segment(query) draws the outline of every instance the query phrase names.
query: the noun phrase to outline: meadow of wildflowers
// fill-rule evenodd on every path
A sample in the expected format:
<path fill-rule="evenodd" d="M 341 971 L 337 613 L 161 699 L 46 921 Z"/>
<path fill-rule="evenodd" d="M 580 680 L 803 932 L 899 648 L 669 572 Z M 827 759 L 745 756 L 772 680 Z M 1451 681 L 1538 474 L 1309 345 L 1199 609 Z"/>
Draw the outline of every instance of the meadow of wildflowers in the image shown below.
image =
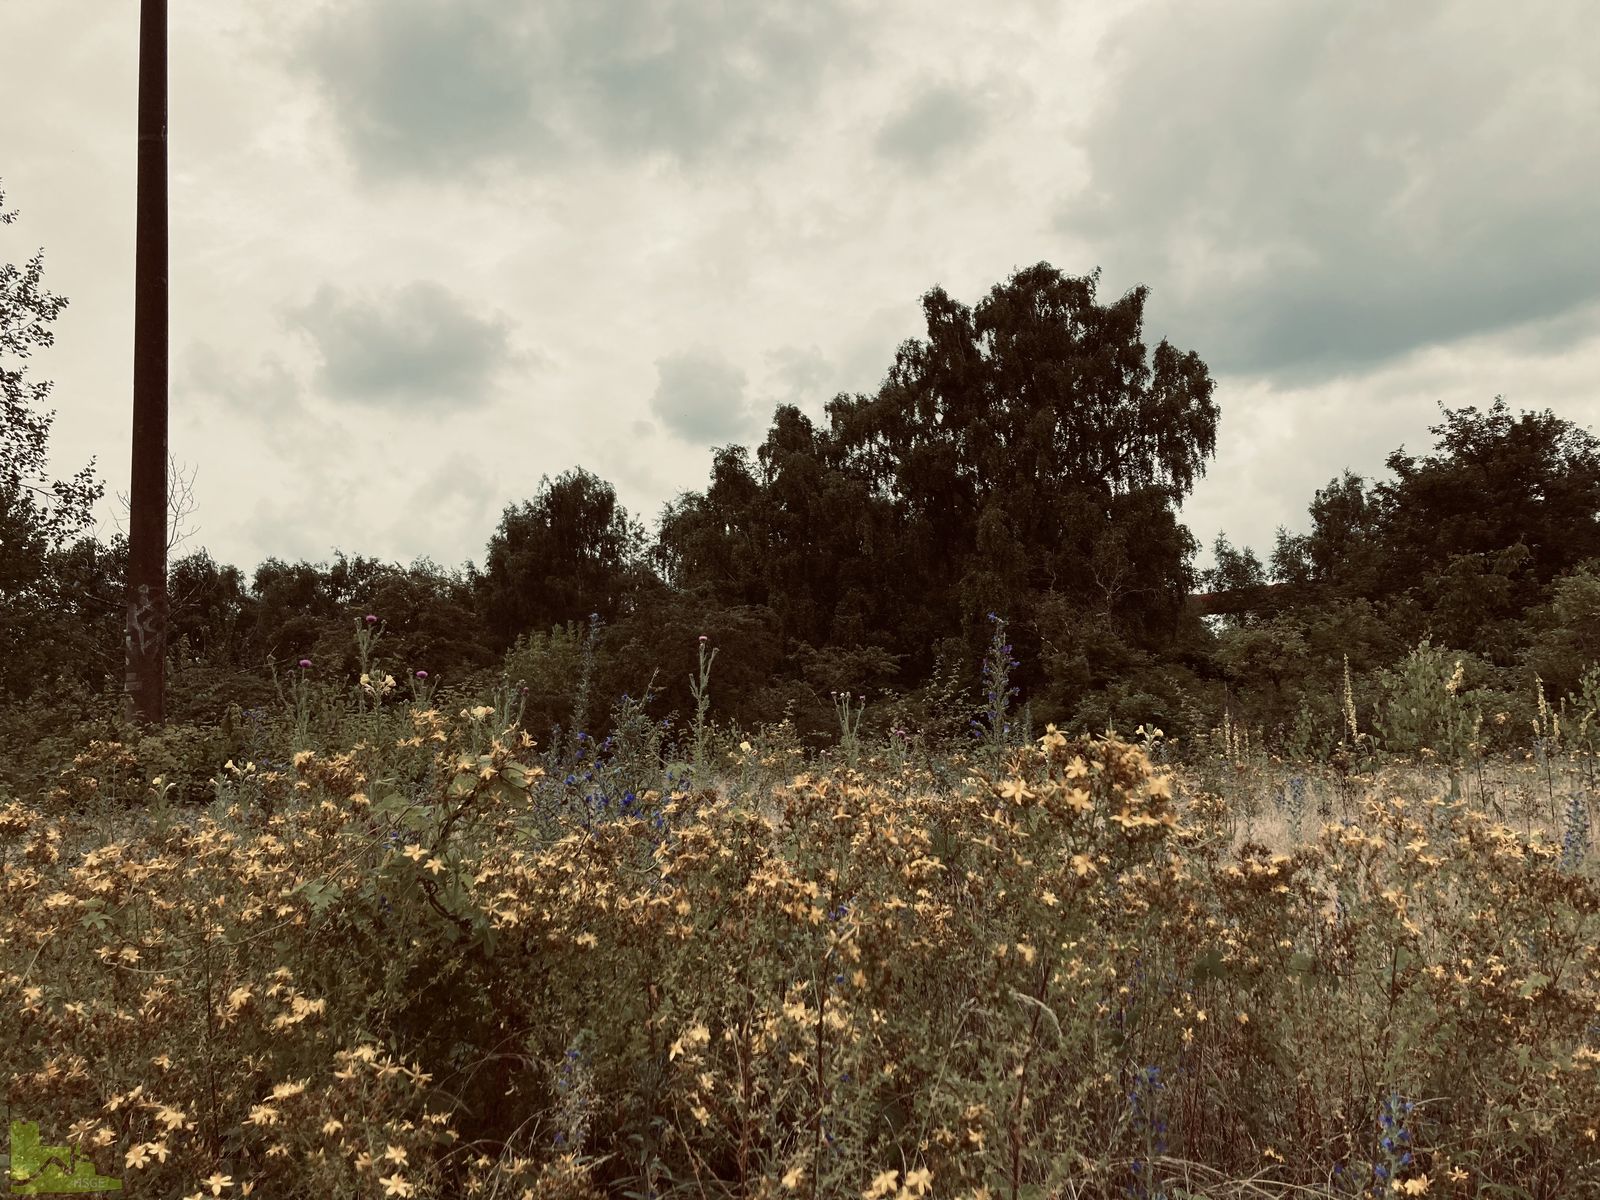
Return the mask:
<path fill-rule="evenodd" d="M 1176 754 L 1163 734 L 1022 737 L 1006 701 L 1008 647 L 998 619 L 978 737 L 929 757 L 909 753 L 910 730 L 868 739 L 857 699 L 837 699 L 846 754 L 807 759 L 779 727 L 740 733 L 711 720 L 711 650 L 701 649 L 696 720 L 675 743 L 630 700 L 600 743 L 580 729 L 546 749 L 521 728 L 517 689 L 447 707 L 423 671 L 386 671 L 372 620 L 358 623 L 360 681 L 347 693 L 301 663 L 281 711 L 257 717 L 252 758 L 221 767 L 207 805 L 186 804 L 125 745 L 96 743 L 65 767 L 49 795 L 0 801 L 0 1063 L 11 1108 L 124 1177 L 129 1194 L 160 1196 L 771 1196 L 826 1197 L 1575 1196 L 1600 1194 L 1600 904 L 1584 761 L 1549 732 L 1538 761 L 1469 761 L 1471 738 L 1438 753 L 1425 739 L 1461 726 L 1448 687 L 1410 755 L 1341 765 L 1275 762 L 1228 724 Z"/>

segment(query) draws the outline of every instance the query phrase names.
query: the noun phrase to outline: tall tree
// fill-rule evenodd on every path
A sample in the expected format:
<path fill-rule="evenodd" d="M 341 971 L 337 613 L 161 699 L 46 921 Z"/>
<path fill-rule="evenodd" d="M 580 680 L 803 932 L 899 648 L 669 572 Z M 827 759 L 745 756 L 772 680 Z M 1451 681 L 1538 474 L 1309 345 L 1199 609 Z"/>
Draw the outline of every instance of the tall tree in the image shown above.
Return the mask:
<path fill-rule="evenodd" d="M 550 480 L 543 477 L 534 500 L 507 507 L 488 545 L 485 568 L 480 585 L 487 624 L 502 646 L 510 643 L 517 635 L 597 614 L 609 622 L 623 611 L 644 577 L 644 530 L 618 501 L 613 486 L 579 467 Z"/>
<path fill-rule="evenodd" d="M 1425 576 L 1445 569 L 1453 555 L 1493 555 L 1521 542 L 1531 552 L 1525 577 L 1528 587 L 1541 588 L 1585 559 L 1600 556 L 1600 438 L 1547 410 L 1512 415 L 1501 396 L 1489 410 L 1444 410 L 1444 420 L 1430 429 L 1437 441 L 1433 453 L 1420 458 L 1396 449 L 1386 461 L 1395 478 L 1376 487 L 1394 577 L 1419 585 Z M 1533 599 L 1525 586 L 1523 603 Z"/>
<path fill-rule="evenodd" d="M 1218 416 L 1208 369 L 1194 352 L 1180 352 L 1163 339 L 1151 353 L 1142 338 L 1146 288 L 1136 288 L 1109 305 L 1096 302 L 1097 274 L 1072 278 L 1043 262 L 1015 274 L 972 310 L 935 288 L 922 298 L 928 337 L 904 343 L 876 396 L 838 397 L 827 408 L 843 463 L 896 503 L 907 547 L 895 585 L 925 608 L 930 624 L 982 634 L 986 609 L 1026 610 L 1030 597 L 1054 591 L 1112 611 L 1132 628 L 1173 628 L 1180 617 L 1194 541 L 1177 523 L 1175 509 L 1214 452 Z"/>
<path fill-rule="evenodd" d="M 776 611 L 787 639 L 810 646 L 862 646 L 876 643 L 894 623 L 895 614 L 885 607 L 884 575 L 893 571 L 898 548 L 889 504 L 873 494 L 866 481 L 843 466 L 836 442 L 792 404 L 777 407 L 767 436 L 757 451 L 766 508 L 765 567 L 769 605 Z"/>
<path fill-rule="evenodd" d="M 744 446 L 730 445 L 714 450 L 711 475 L 705 492 L 684 492 L 664 507 L 652 556 L 665 581 L 685 591 L 701 591 L 723 606 L 764 605 L 767 599 L 767 581 L 763 565 L 767 549 L 766 499 Z"/>
<path fill-rule="evenodd" d="M 103 485 L 95 480 L 92 463 L 65 480 L 50 478 L 48 444 L 55 413 L 46 408 L 52 384 L 28 378 L 28 360 L 34 351 L 54 345 L 52 325 L 68 302 L 42 287 L 43 251 L 39 250 L 20 267 L 0 258 L 0 695 L 23 695 L 39 679 L 37 654 L 23 652 L 37 637 L 52 608 L 48 571 L 49 558 L 86 529 L 93 505 L 103 494 Z M 4 209 L 4 191 L 0 188 L 0 226 L 11 226 L 19 214 Z"/>
<path fill-rule="evenodd" d="M 1383 511 L 1376 495 L 1363 478 L 1347 470 L 1315 493 L 1310 505 L 1312 531 L 1304 537 L 1303 550 L 1313 580 L 1346 596 L 1376 597 L 1385 572 L 1381 530 Z"/>
<path fill-rule="evenodd" d="M 1224 618 L 1224 624 L 1236 626 L 1254 624 L 1260 615 L 1252 603 L 1255 598 L 1250 594 L 1259 592 L 1268 582 L 1268 573 L 1251 547 L 1235 548 L 1224 534 L 1219 534 L 1213 545 L 1214 567 L 1202 573 L 1202 584 L 1210 592 L 1242 594 L 1243 604 L 1229 611 Z"/>

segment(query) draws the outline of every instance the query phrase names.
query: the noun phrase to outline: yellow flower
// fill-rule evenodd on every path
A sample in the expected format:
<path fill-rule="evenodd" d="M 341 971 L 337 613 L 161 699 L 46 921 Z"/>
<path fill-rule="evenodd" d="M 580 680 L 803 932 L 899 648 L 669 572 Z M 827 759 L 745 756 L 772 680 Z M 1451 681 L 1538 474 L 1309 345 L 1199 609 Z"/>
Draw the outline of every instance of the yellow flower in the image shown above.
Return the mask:
<path fill-rule="evenodd" d="M 999 789 L 1001 796 L 1008 800 L 1019 802 L 1033 798 L 1034 794 L 1021 778 L 1012 778 L 1003 783 Z"/>
<path fill-rule="evenodd" d="M 867 1190 L 862 1193 L 863 1200 L 876 1200 L 880 1197 L 887 1195 L 895 1190 L 899 1174 L 898 1170 L 891 1169 L 876 1176 Z"/>
<path fill-rule="evenodd" d="M 783 1187 L 788 1190 L 797 1190 L 803 1182 L 805 1175 L 805 1166 L 795 1166 L 785 1173 L 781 1181 Z"/>
<path fill-rule="evenodd" d="M 182 1127 L 188 1123 L 187 1115 L 180 1110 L 166 1106 L 162 1106 L 157 1109 L 156 1118 L 170 1132 Z M 231 1183 L 231 1179 L 227 1182 Z"/>
<path fill-rule="evenodd" d="M 1423 1195 L 1429 1190 L 1429 1178 L 1423 1175 L 1404 1182 L 1402 1189 L 1405 1195 Z"/>
<path fill-rule="evenodd" d="M 201 1186 L 210 1188 L 212 1196 L 220 1196 L 224 1189 L 231 1187 L 233 1182 L 232 1177 L 218 1173 L 213 1173 L 213 1175 L 201 1181 Z"/>
<path fill-rule="evenodd" d="M 927 1191 L 931 1184 L 932 1174 L 928 1168 L 924 1167 L 908 1172 L 905 1178 L 905 1187 L 920 1195 Z"/>
<path fill-rule="evenodd" d="M 384 1186 L 386 1196 L 411 1197 L 414 1193 L 414 1186 L 407 1181 L 398 1171 L 386 1177 L 382 1177 L 380 1181 Z"/>

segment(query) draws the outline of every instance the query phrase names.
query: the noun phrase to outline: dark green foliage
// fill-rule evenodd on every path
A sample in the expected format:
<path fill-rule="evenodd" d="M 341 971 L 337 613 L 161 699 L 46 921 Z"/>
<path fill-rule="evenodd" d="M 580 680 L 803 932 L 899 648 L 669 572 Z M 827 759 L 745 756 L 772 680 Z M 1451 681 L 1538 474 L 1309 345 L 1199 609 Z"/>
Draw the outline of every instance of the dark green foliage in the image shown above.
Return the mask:
<path fill-rule="evenodd" d="M 828 407 L 834 438 L 847 465 L 895 503 L 899 549 L 888 584 L 908 600 L 907 644 L 895 647 L 924 667 L 931 631 L 965 631 L 975 654 L 985 636 L 984 614 L 993 610 L 1014 614 L 1025 680 L 1038 643 L 1023 612 L 1029 597 L 1052 590 L 1103 609 L 1144 636 L 1170 635 L 1179 617 L 1193 543 L 1172 512 L 1214 450 L 1217 412 L 1205 363 L 1162 342 L 1149 354 L 1141 336 L 1145 289 L 1136 289 L 1109 306 L 1095 302 L 1096 276 L 1069 278 L 1043 262 L 1016 274 L 972 310 L 935 288 L 922 299 L 929 338 L 903 344 L 882 388 L 874 397 L 837 397 Z"/>
<path fill-rule="evenodd" d="M 696 710 L 689 682 L 697 668 L 699 639 L 703 634 L 718 654 L 711 684 L 712 720 L 752 728 L 761 721 L 779 719 L 788 690 L 780 680 L 784 650 L 775 613 L 764 606 L 724 606 L 705 594 L 657 594 L 642 601 L 635 610 L 605 630 L 601 641 L 605 651 L 598 675 L 597 694 L 609 700 L 623 694 L 640 697 L 655 675 L 656 701 L 651 711 L 661 715 L 677 714 L 680 728 Z"/>
<path fill-rule="evenodd" d="M 1600 663 L 1600 560 L 1590 560 L 1552 582 L 1549 602 L 1527 614 L 1532 631 L 1532 643 L 1526 655 L 1528 666 L 1542 677 L 1554 692 L 1578 691 L 1582 671 L 1589 665 Z"/>
<path fill-rule="evenodd" d="M 1388 455 L 1389 478 L 1374 481 L 1347 469 L 1310 497 L 1308 533 L 1279 527 L 1267 560 L 1219 535 L 1203 575 L 1191 566 L 1197 545 L 1176 512 L 1215 449 L 1218 414 L 1208 369 L 1195 353 L 1144 342 L 1144 287 L 1101 304 L 1095 275 L 1073 277 L 1041 262 L 1016 273 L 969 309 L 936 286 L 921 298 L 927 336 L 903 342 L 876 393 L 834 396 L 820 424 L 792 404 L 779 405 L 760 444 L 715 448 L 707 486 L 666 504 L 653 541 L 619 503 L 613 485 L 576 467 L 504 510 L 479 572 L 337 554 L 330 564 L 265 560 L 250 577 L 200 551 L 171 563 L 170 665 L 174 719 L 198 722 L 280 704 L 279 682 L 309 657 L 322 685 L 355 685 L 351 625 L 370 613 L 381 620 L 383 669 L 413 682 L 416 669 L 466 695 L 520 679 L 530 727 L 603 735 L 619 696 L 638 706 L 653 678 L 646 720 L 685 723 L 695 704 L 689 685 L 701 634 L 718 650 L 709 716 L 749 731 L 784 719 L 815 745 L 839 736 L 833 693 L 865 697 L 867 733 L 966 739 L 984 689 L 980 668 L 995 620 L 1004 620 L 1016 713 L 1082 730 L 1143 723 L 1195 735 L 1222 714 L 1320 756 L 1341 737 L 1344 662 L 1366 696 L 1425 639 L 1473 662 L 1471 688 L 1509 713 L 1538 673 L 1553 696 L 1577 689 L 1585 665 L 1600 660 L 1600 440 L 1547 412 L 1445 410 L 1430 453 Z M 0 370 L 6 419 L 0 444 L 0 694 L 111 695 L 121 674 L 124 543 L 75 540 L 99 491 L 86 471 L 62 484 L 47 479 L 48 385 L 26 380 L 21 359 L 50 342 L 49 326 L 65 302 L 41 289 L 38 255 L 23 268 L 0 269 Z M 1196 589 L 1225 595 L 1205 601 L 1209 622 L 1184 601 Z"/>
<path fill-rule="evenodd" d="M 952 636 L 961 639 L 969 676 L 982 654 L 989 612 L 1004 613 L 1013 628 L 1020 686 L 1035 693 L 1047 685 L 1039 612 L 1097 614 L 1098 626 L 1137 653 L 1156 653 L 1179 635 L 1194 543 L 1174 512 L 1214 448 L 1217 413 L 1205 364 L 1162 341 L 1151 354 L 1142 341 L 1143 288 L 1107 306 L 1095 302 L 1095 277 L 1071 278 L 1042 263 L 1018 273 L 971 310 L 935 288 L 922 299 L 929 336 L 902 344 L 883 385 L 874 396 L 838 396 L 827 406 L 828 426 L 821 430 L 794 406 L 779 407 L 754 463 L 740 446 L 717 450 L 708 489 L 679 497 L 663 515 L 657 555 L 667 579 L 680 588 L 701 590 L 724 605 L 761 604 L 775 613 L 786 646 L 875 647 L 898 663 L 892 684 L 914 690 L 930 677 L 935 647 Z"/>
<path fill-rule="evenodd" d="M 1371 678 L 1379 668 L 1395 668 L 1424 638 L 1478 663 L 1471 683 L 1487 716 L 1516 706 L 1510 698 L 1531 691 L 1537 673 L 1555 693 L 1575 688 L 1583 669 L 1600 655 L 1600 641 L 1593 632 L 1600 591 L 1589 566 L 1600 543 L 1600 440 L 1549 412 L 1512 415 L 1499 397 L 1489 411 L 1446 409 L 1432 453 L 1419 457 L 1397 450 L 1386 459 L 1394 478 L 1372 484 L 1347 470 L 1312 497 L 1310 534 L 1296 535 L 1280 529 L 1272 557 L 1272 578 L 1288 585 L 1286 613 L 1263 625 L 1274 606 L 1262 606 L 1220 633 L 1215 659 L 1247 720 L 1291 730 L 1339 688 L 1345 654 L 1356 674 Z M 1221 541 L 1211 585 L 1241 586 L 1259 574 L 1252 558 Z M 1485 744 L 1502 740 L 1505 721 L 1486 725 Z"/>
<path fill-rule="evenodd" d="M 251 610 L 251 600 L 243 573 L 237 567 L 217 564 L 206 551 L 200 550 L 170 564 L 168 575 L 169 612 L 168 635 L 170 643 L 184 645 L 184 659 L 224 666 L 240 663 Z"/>
<path fill-rule="evenodd" d="M 28 360 L 35 351 L 53 346 L 52 325 L 68 302 L 42 287 L 43 255 L 39 250 L 20 268 L 0 257 L 0 697 L 22 698 L 60 670 L 71 670 L 71 650 L 47 629 L 60 603 L 72 599 L 53 576 L 51 560 L 87 526 L 92 506 L 104 492 L 88 466 L 69 479 L 52 479 L 48 462 L 48 441 L 55 414 L 46 409 L 51 383 L 28 378 Z M 0 228 L 14 223 L 17 213 L 4 210 L 4 191 L 0 188 Z"/>
<path fill-rule="evenodd" d="M 1438 441 L 1434 453 L 1420 459 L 1397 449 L 1386 462 L 1396 479 L 1377 488 L 1387 546 L 1404 587 L 1439 578 L 1459 556 L 1493 556 L 1520 544 L 1528 550 L 1525 572 L 1511 584 L 1510 593 L 1524 608 L 1548 582 L 1583 560 L 1600 554 L 1600 440 L 1548 411 L 1511 416 L 1503 398 L 1484 414 L 1473 408 L 1444 412 L 1444 422 L 1431 428 Z"/>
<path fill-rule="evenodd" d="M 614 487 L 581 468 L 562 473 L 555 481 L 543 478 L 534 500 L 507 507 L 488 547 L 484 573 L 479 583 L 481 608 L 491 633 L 501 646 L 509 645 L 517 635 L 574 620 L 584 621 L 592 611 L 608 622 L 624 611 L 642 580 L 645 533 L 617 501 Z"/>
<path fill-rule="evenodd" d="M 1379 533 L 1381 518 L 1379 506 L 1362 478 L 1347 470 L 1314 495 L 1310 507 L 1313 530 L 1303 543 L 1305 559 L 1309 560 L 1311 577 L 1319 584 L 1348 596 L 1376 596 L 1385 577 Z"/>

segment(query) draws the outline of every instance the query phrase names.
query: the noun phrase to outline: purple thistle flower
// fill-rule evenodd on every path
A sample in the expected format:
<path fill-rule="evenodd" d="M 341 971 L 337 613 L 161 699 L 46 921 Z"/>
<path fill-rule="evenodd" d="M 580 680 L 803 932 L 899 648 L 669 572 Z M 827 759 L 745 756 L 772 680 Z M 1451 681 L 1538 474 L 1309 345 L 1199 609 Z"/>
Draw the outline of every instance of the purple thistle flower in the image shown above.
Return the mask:
<path fill-rule="evenodd" d="M 378 623 L 378 617 L 373 614 L 367 614 L 364 619 L 369 626 Z"/>
<path fill-rule="evenodd" d="M 312 667 L 312 661 L 308 658 L 302 658 L 299 662 L 299 667 L 303 669 L 308 669 Z"/>
<path fill-rule="evenodd" d="M 425 669 L 420 669 L 415 672 L 415 677 L 420 680 L 426 680 L 428 677 L 428 673 Z"/>

